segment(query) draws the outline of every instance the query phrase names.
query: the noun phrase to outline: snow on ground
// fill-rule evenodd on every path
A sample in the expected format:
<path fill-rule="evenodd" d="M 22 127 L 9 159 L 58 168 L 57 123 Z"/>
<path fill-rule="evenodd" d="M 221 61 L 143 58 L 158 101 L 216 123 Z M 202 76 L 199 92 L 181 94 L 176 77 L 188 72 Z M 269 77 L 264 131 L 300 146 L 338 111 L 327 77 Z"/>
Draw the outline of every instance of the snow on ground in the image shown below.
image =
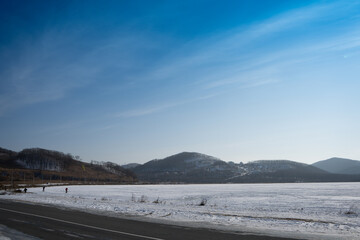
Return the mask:
<path fill-rule="evenodd" d="M 0 198 L 12 199 L 68 207 L 86 211 L 121 216 L 139 216 L 158 221 L 171 221 L 185 224 L 216 227 L 233 230 L 312 239 L 360 239 L 360 183 L 295 183 L 291 184 L 215 184 L 193 185 L 87 185 L 47 187 L 44 193 L 41 187 L 28 189 L 28 193 L 0 195 Z M 69 187 L 69 192 L 65 193 L 65 187 Z"/>

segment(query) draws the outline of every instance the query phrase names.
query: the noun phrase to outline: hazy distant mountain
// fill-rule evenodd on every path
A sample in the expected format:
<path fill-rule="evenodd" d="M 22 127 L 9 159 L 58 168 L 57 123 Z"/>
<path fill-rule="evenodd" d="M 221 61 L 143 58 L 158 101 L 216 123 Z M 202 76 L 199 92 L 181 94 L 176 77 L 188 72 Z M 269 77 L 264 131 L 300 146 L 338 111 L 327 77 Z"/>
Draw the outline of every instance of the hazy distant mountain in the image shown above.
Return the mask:
<path fill-rule="evenodd" d="M 360 174 L 360 161 L 342 158 L 331 158 L 329 159 L 317 162 L 313 164 L 312 165 L 318 168 L 322 169 L 331 173 L 342 174 Z"/>
<path fill-rule="evenodd" d="M 347 176 L 332 174 L 313 166 L 301 163 L 285 160 L 265 160 L 252 162 L 245 164 L 241 163 L 237 164 L 232 162 L 225 162 L 217 158 L 203 154 L 192 152 L 184 152 L 166 158 L 153 160 L 132 169 L 138 177 L 139 181 L 154 182 L 174 182 L 197 183 L 224 183 L 279 182 L 312 182 L 335 181 L 356 181 L 360 180 L 356 178 Z"/>
<path fill-rule="evenodd" d="M 130 164 L 121 165 L 121 167 L 123 167 L 125 169 L 130 169 L 130 170 L 142 164 L 134 163 L 128 163 Z"/>

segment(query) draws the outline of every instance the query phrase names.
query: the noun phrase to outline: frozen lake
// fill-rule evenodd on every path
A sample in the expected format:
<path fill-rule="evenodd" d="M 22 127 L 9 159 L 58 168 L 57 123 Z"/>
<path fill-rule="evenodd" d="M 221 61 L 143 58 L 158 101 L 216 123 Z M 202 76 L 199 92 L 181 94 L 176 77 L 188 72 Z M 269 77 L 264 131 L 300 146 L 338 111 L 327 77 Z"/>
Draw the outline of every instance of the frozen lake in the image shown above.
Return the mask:
<path fill-rule="evenodd" d="M 169 222 L 173 221 L 187 224 L 203 226 L 205 225 L 233 230 L 316 239 L 360 239 L 360 222 L 359 218 L 360 210 L 360 183 L 295 183 L 291 184 L 220 184 L 186 185 L 92 185 L 68 186 L 69 192 L 65 194 L 65 186 L 47 187 L 44 193 L 41 188 L 30 188 L 27 194 L 0 195 L 1 198 L 49 204 L 105 214 L 124 216 L 124 215 L 142 217 L 152 220 Z"/>

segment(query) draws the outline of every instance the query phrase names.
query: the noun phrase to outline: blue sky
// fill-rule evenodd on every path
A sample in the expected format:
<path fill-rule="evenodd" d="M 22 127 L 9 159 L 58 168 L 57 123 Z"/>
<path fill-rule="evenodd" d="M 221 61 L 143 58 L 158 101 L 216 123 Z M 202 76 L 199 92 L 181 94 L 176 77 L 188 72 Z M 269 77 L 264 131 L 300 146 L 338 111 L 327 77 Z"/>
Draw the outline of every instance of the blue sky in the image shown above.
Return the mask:
<path fill-rule="evenodd" d="M 288 159 L 308 163 L 336 156 L 360 160 L 360 110 L 360 3 L 356 1 L 2 1 L 0 9 L 0 146 L 17 151 L 31 147 L 40 147 L 79 155 L 84 160 L 112 161 L 121 164 L 133 162 L 142 163 L 155 158 L 161 158 L 183 151 L 195 151 L 218 157 L 226 161 L 243 162 L 262 159 Z"/>

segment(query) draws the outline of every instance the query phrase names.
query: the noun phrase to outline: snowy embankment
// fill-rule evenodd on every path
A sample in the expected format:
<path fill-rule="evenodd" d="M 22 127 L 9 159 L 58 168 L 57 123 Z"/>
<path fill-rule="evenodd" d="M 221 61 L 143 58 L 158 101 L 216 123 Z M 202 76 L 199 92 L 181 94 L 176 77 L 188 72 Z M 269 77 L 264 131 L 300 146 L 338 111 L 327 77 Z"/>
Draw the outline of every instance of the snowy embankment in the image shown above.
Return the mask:
<path fill-rule="evenodd" d="M 205 226 L 211 222 L 211 227 L 216 227 L 239 231 L 254 232 L 275 235 L 288 236 L 312 239 L 360 239 L 360 187 L 360 183 L 299 183 L 295 184 L 226 184 L 192 185 L 109 185 L 87 186 L 68 186 L 69 192 L 65 194 L 64 186 L 47 187 L 43 193 L 42 188 L 30 188 L 27 194 L 19 194 L 1 195 L 0 198 L 50 204 L 93 212 L 123 216 L 142 216 L 148 219 L 177 222 L 194 225 Z"/>

